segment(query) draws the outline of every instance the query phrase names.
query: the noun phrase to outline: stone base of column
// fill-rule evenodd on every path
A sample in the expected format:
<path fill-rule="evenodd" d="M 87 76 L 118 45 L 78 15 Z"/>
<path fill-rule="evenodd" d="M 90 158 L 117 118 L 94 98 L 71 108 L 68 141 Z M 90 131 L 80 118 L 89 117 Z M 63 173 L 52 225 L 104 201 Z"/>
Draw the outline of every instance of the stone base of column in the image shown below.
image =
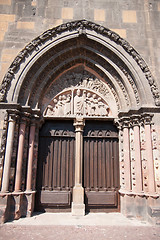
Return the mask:
<path fill-rule="evenodd" d="M 72 210 L 72 215 L 75 216 L 83 216 L 85 215 L 85 211 L 84 196 L 84 188 L 80 185 L 78 185 L 74 187 L 73 190 L 73 195 Z"/>
<path fill-rule="evenodd" d="M 2 193 L 0 193 L 0 224 L 3 223 L 7 222 L 9 218 L 9 208 L 11 195 L 9 194 L 5 194 L 5 195 Z"/>
<path fill-rule="evenodd" d="M 85 214 L 85 204 L 76 204 L 72 203 L 72 215 L 75 216 L 84 216 Z"/>
<path fill-rule="evenodd" d="M 26 191 L 25 194 L 27 201 L 28 205 L 27 206 L 27 212 L 26 216 L 29 217 L 31 217 L 33 213 L 34 209 L 35 194 L 35 191 L 30 191 L 32 192 Z"/>
<path fill-rule="evenodd" d="M 12 194 L 14 198 L 15 204 L 15 210 L 14 219 L 17 220 L 21 217 L 21 207 L 23 203 L 23 194 L 25 193 L 21 192 L 16 192 L 12 193 Z"/>

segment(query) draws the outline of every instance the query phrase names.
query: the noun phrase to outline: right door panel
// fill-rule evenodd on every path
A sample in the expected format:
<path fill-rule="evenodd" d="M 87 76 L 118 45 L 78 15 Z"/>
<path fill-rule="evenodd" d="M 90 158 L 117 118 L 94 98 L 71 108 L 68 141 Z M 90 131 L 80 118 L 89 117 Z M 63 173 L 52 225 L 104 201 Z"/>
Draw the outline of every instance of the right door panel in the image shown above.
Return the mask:
<path fill-rule="evenodd" d="M 104 211 L 106 212 L 119 210 L 119 199 L 118 195 L 119 183 L 119 162 L 118 139 L 118 132 L 116 128 L 112 122 L 98 121 L 87 121 L 84 130 L 84 158 L 83 184 L 85 191 L 85 203 L 87 212 L 92 211 Z"/>

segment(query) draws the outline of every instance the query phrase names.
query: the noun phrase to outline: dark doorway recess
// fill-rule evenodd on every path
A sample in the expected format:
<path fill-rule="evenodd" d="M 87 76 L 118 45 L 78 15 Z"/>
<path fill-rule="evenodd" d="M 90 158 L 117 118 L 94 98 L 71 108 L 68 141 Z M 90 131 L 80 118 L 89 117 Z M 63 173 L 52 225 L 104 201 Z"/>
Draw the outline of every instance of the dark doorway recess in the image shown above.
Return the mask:
<path fill-rule="evenodd" d="M 35 211 L 70 211 L 72 199 L 72 191 L 74 184 L 74 176 L 75 168 L 74 164 L 75 152 L 75 136 L 73 124 L 73 121 L 47 121 L 42 127 L 40 131 L 39 140 L 39 151 L 37 171 L 37 189 L 36 198 Z"/>
<path fill-rule="evenodd" d="M 118 137 L 118 133 L 117 129 L 112 122 L 102 121 L 86 121 L 84 132 L 84 138 L 83 177 L 83 184 L 85 191 L 85 198 L 86 212 L 91 212 L 89 211 L 98 212 L 102 211 L 106 212 L 115 211 L 119 211 L 119 197 L 118 193 L 119 185 L 119 160 Z"/>

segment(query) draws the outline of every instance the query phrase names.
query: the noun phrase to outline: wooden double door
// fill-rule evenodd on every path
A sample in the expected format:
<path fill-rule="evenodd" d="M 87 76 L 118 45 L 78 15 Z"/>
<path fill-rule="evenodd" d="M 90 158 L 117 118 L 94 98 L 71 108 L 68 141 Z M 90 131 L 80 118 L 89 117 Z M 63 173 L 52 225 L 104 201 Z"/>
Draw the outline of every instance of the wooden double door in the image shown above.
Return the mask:
<path fill-rule="evenodd" d="M 37 171 L 37 188 L 35 210 L 40 211 L 46 210 L 51 211 L 70 211 L 73 196 L 73 192 L 75 173 L 75 130 L 73 125 L 73 121 L 69 121 L 48 121 L 45 123 L 40 131 L 39 144 L 39 153 Z M 118 188 L 119 190 L 119 172 L 118 133 L 116 128 L 112 122 L 104 121 L 86 121 L 85 123 L 83 135 L 83 160 L 82 181 L 82 185 L 84 188 L 84 197 L 86 212 L 91 211 L 117 211 L 119 207 Z"/>

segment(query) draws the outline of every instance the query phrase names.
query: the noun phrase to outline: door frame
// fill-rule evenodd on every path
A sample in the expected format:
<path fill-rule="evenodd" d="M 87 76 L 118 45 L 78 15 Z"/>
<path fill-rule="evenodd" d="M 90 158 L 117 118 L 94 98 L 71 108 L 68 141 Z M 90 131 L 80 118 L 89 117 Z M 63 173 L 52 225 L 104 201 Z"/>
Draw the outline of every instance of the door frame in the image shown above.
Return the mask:
<path fill-rule="evenodd" d="M 69 118 L 65 117 L 67 118 L 48 117 L 44 117 L 44 120 L 49 120 L 53 121 L 60 120 L 66 121 L 64 120 L 74 120 L 75 134 L 75 185 L 73 189 L 73 196 L 72 200 L 73 200 L 71 208 L 72 215 L 85 215 L 84 193 L 83 182 L 82 183 L 83 166 L 83 132 L 85 124 L 85 121 L 91 120 L 96 121 L 105 121 L 105 122 L 109 121 L 113 123 L 114 126 L 114 119 L 111 117 L 103 118 L 93 117 L 81 118 L 83 117 Z M 120 207 L 120 200 L 119 193 L 117 193 L 118 195 L 117 202 L 118 200 L 118 207 L 114 209 L 109 209 L 108 207 L 108 211 L 119 211 Z M 117 131 L 118 133 L 118 128 Z"/>

